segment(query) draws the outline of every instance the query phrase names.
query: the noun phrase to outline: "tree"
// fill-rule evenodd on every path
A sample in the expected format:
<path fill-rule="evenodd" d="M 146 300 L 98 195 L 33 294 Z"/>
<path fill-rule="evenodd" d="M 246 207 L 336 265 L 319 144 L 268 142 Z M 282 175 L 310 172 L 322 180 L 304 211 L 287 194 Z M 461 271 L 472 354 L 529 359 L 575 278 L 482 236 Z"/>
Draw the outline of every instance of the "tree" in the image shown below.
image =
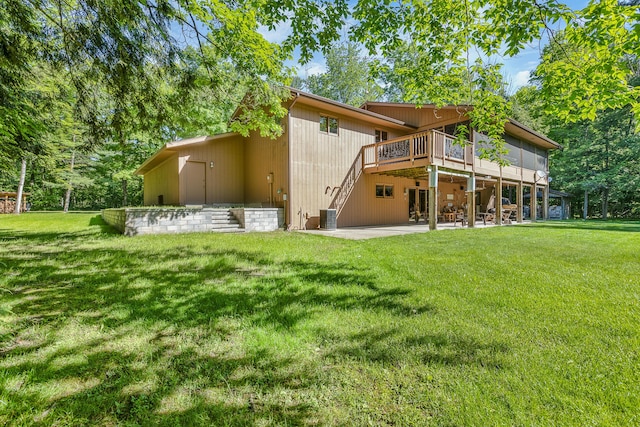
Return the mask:
<path fill-rule="evenodd" d="M 378 100 L 382 95 L 383 91 L 381 87 L 373 81 L 369 73 L 370 61 L 361 55 L 359 46 L 355 42 L 348 41 L 337 45 L 329 51 L 326 57 L 327 71 L 321 74 L 309 76 L 303 86 L 312 93 L 350 105 L 359 106 L 365 102 Z"/>
<path fill-rule="evenodd" d="M 614 0 L 591 1 L 586 8 L 574 12 L 558 0 L 525 2 L 477 0 L 428 0 L 417 2 L 362 0 L 350 5 L 346 0 L 252 1 L 234 0 L 175 2 L 160 0 L 76 0 L 69 2 L 46 0 L 3 0 L 0 16 L 0 149 L 4 163 L 14 165 L 27 153 L 39 157 L 39 136 L 47 129 L 34 107 L 29 70 L 38 64 L 48 64 L 65 75 L 74 88 L 73 116 L 86 130 L 81 142 L 88 148 L 117 144 L 121 153 L 131 152 L 139 141 L 161 141 L 187 132 L 206 129 L 205 119 L 212 114 L 193 95 L 208 85 L 211 99 L 225 99 L 229 87 L 246 89 L 247 96 L 241 97 L 233 92 L 238 108 L 231 128 L 245 135 L 252 130 L 274 137 L 282 131 L 280 120 L 286 113 L 281 101 L 290 94 L 277 86 L 289 78 L 284 63 L 298 48 L 303 61 L 308 61 L 317 49 L 330 55 L 347 22 L 351 25 L 350 39 L 377 58 L 376 71 L 392 70 L 405 102 L 475 105 L 468 113 L 475 128 L 492 136 L 497 146 L 487 155 L 501 159 L 501 135 L 510 105 L 502 98 L 500 66 L 490 62 L 498 54 L 512 57 L 537 38 L 547 37 L 553 46 L 561 39 L 551 28 L 560 26 L 573 49 L 549 51 L 538 71 L 543 96 L 550 111 L 565 120 L 594 119 L 599 112 L 628 107 L 637 117 L 640 112 L 640 89 L 627 83 L 633 70 L 625 58 L 636 54 L 640 41 L 640 11 L 631 0 L 620 5 Z M 280 46 L 267 42 L 258 31 L 261 25 L 272 29 L 283 23 L 290 24 L 291 34 Z M 196 120 L 181 116 L 181 112 L 190 112 Z M 122 185 L 124 199 L 127 185 L 123 178 Z M 192 112 L 184 105 L 194 105 Z"/>

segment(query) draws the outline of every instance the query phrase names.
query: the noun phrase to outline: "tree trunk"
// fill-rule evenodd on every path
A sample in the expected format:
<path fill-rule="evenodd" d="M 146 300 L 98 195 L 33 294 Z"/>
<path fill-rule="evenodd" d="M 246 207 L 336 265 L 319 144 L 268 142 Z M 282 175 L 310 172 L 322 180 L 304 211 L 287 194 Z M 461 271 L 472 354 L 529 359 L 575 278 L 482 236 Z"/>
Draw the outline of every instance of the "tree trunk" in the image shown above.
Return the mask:
<path fill-rule="evenodd" d="M 72 175 L 74 167 L 75 155 L 75 151 L 72 151 L 71 159 L 70 164 L 70 170 L 71 174 L 69 178 L 68 186 L 66 191 L 64 205 L 64 209 L 63 207 L 64 212 L 68 212 L 70 204 L 70 199 L 72 191 Z M 75 141 L 75 136 L 74 139 Z"/>
<path fill-rule="evenodd" d="M 588 215 L 588 191 L 589 190 L 585 189 L 584 196 L 583 215 L 583 219 L 586 220 Z"/>
<path fill-rule="evenodd" d="M 123 207 L 126 207 L 127 205 L 127 180 L 125 179 L 122 180 L 123 199 Z"/>
<path fill-rule="evenodd" d="M 608 199 L 609 191 L 608 187 L 603 189 L 602 198 L 602 219 L 607 221 L 608 217 Z"/>
<path fill-rule="evenodd" d="M 24 186 L 26 175 L 26 157 L 22 157 L 21 162 L 21 169 L 19 182 L 14 213 L 16 214 L 20 214 L 22 206 L 22 198 L 24 190 Z"/>

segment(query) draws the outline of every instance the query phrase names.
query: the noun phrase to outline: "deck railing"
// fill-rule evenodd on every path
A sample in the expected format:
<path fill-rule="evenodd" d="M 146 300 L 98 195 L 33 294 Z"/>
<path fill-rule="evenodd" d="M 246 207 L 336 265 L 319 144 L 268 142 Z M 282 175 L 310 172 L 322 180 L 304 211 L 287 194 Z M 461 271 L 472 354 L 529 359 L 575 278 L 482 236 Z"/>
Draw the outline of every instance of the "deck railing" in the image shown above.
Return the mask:
<path fill-rule="evenodd" d="M 375 167 L 394 163 L 411 162 L 421 159 L 428 159 L 430 164 L 440 160 L 447 160 L 473 165 L 473 151 L 466 149 L 472 145 L 467 141 L 466 145 L 459 145 L 453 136 L 434 130 L 430 130 L 368 145 L 363 147 L 364 157 L 364 167 Z"/>
<path fill-rule="evenodd" d="M 363 147 L 364 157 L 364 167 L 409 161 L 427 158 L 429 157 L 429 147 L 430 131 L 427 131 L 401 137 L 368 145 Z"/>

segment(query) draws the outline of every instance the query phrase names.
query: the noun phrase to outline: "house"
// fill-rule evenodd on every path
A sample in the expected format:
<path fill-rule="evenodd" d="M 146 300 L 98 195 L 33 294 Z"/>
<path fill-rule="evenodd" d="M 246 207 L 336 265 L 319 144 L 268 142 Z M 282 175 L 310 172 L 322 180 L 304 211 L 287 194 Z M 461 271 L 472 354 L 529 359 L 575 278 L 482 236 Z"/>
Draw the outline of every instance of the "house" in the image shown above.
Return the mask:
<path fill-rule="evenodd" d="M 334 216 L 338 227 L 408 223 L 412 221 L 428 221 L 432 230 L 441 221 L 455 221 L 457 212 L 463 208 L 467 218 L 480 218 L 490 201 L 507 199 L 515 206 L 513 219 L 521 223 L 530 212 L 540 212 L 540 217 L 546 218 L 548 194 L 548 151 L 560 147 L 556 142 L 512 120 L 505 125 L 505 138 L 510 166 L 502 166 L 478 156 L 485 136 L 470 129 L 470 142 L 465 146 L 456 144 L 452 135 L 459 124 L 468 125 L 467 108 L 450 106 L 438 109 L 431 104 L 418 108 L 411 104 L 372 102 L 357 108 L 291 88 L 292 98 L 285 103 L 288 111 L 282 136 L 273 140 L 253 134 L 245 138 L 235 132 L 170 142 L 141 165 L 136 173 L 144 176 L 144 205 L 209 205 L 216 206 L 281 207 L 284 211 L 284 221 L 290 228 L 314 228 L 319 226 L 321 214 Z M 508 219 L 496 214 L 497 224 Z"/>

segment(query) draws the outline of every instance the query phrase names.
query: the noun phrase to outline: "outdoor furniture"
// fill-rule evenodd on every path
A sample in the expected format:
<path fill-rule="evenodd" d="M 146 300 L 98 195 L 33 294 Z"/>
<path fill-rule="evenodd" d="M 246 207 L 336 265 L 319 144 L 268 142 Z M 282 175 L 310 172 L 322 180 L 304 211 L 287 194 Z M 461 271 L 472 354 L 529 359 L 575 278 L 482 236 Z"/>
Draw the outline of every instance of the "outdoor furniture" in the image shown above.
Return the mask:
<path fill-rule="evenodd" d="M 456 222 L 460 221 L 462 227 L 466 226 L 467 220 L 467 216 L 466 209 L 461 209 L 456 212 L 454 222 L 454 227 L 456 223 Z"/>
<path fill-rule="evenodd" d="M 503 204 L 502 207 L 502 222 L 506 224 L 511 224 L 512 222 L 512 217 L 516 213 L 517 209 L 517 205 L 515 204 Z"/>
<path fill-rule="evenodd" d="M 446 222 L 454 222 L 455 224 L 455 219 L 456 213 L 454 212 L 444 212 L 443 215 Z"/>
<path fill-rule="evenodd" d="M 492 194 L 486 207 L 486 212 L 479 212 L 475 215 L 477 219 L 482 219 L 485 226 L 487 221 L 492 222 L 495 220 L 495 196 Z"/>

